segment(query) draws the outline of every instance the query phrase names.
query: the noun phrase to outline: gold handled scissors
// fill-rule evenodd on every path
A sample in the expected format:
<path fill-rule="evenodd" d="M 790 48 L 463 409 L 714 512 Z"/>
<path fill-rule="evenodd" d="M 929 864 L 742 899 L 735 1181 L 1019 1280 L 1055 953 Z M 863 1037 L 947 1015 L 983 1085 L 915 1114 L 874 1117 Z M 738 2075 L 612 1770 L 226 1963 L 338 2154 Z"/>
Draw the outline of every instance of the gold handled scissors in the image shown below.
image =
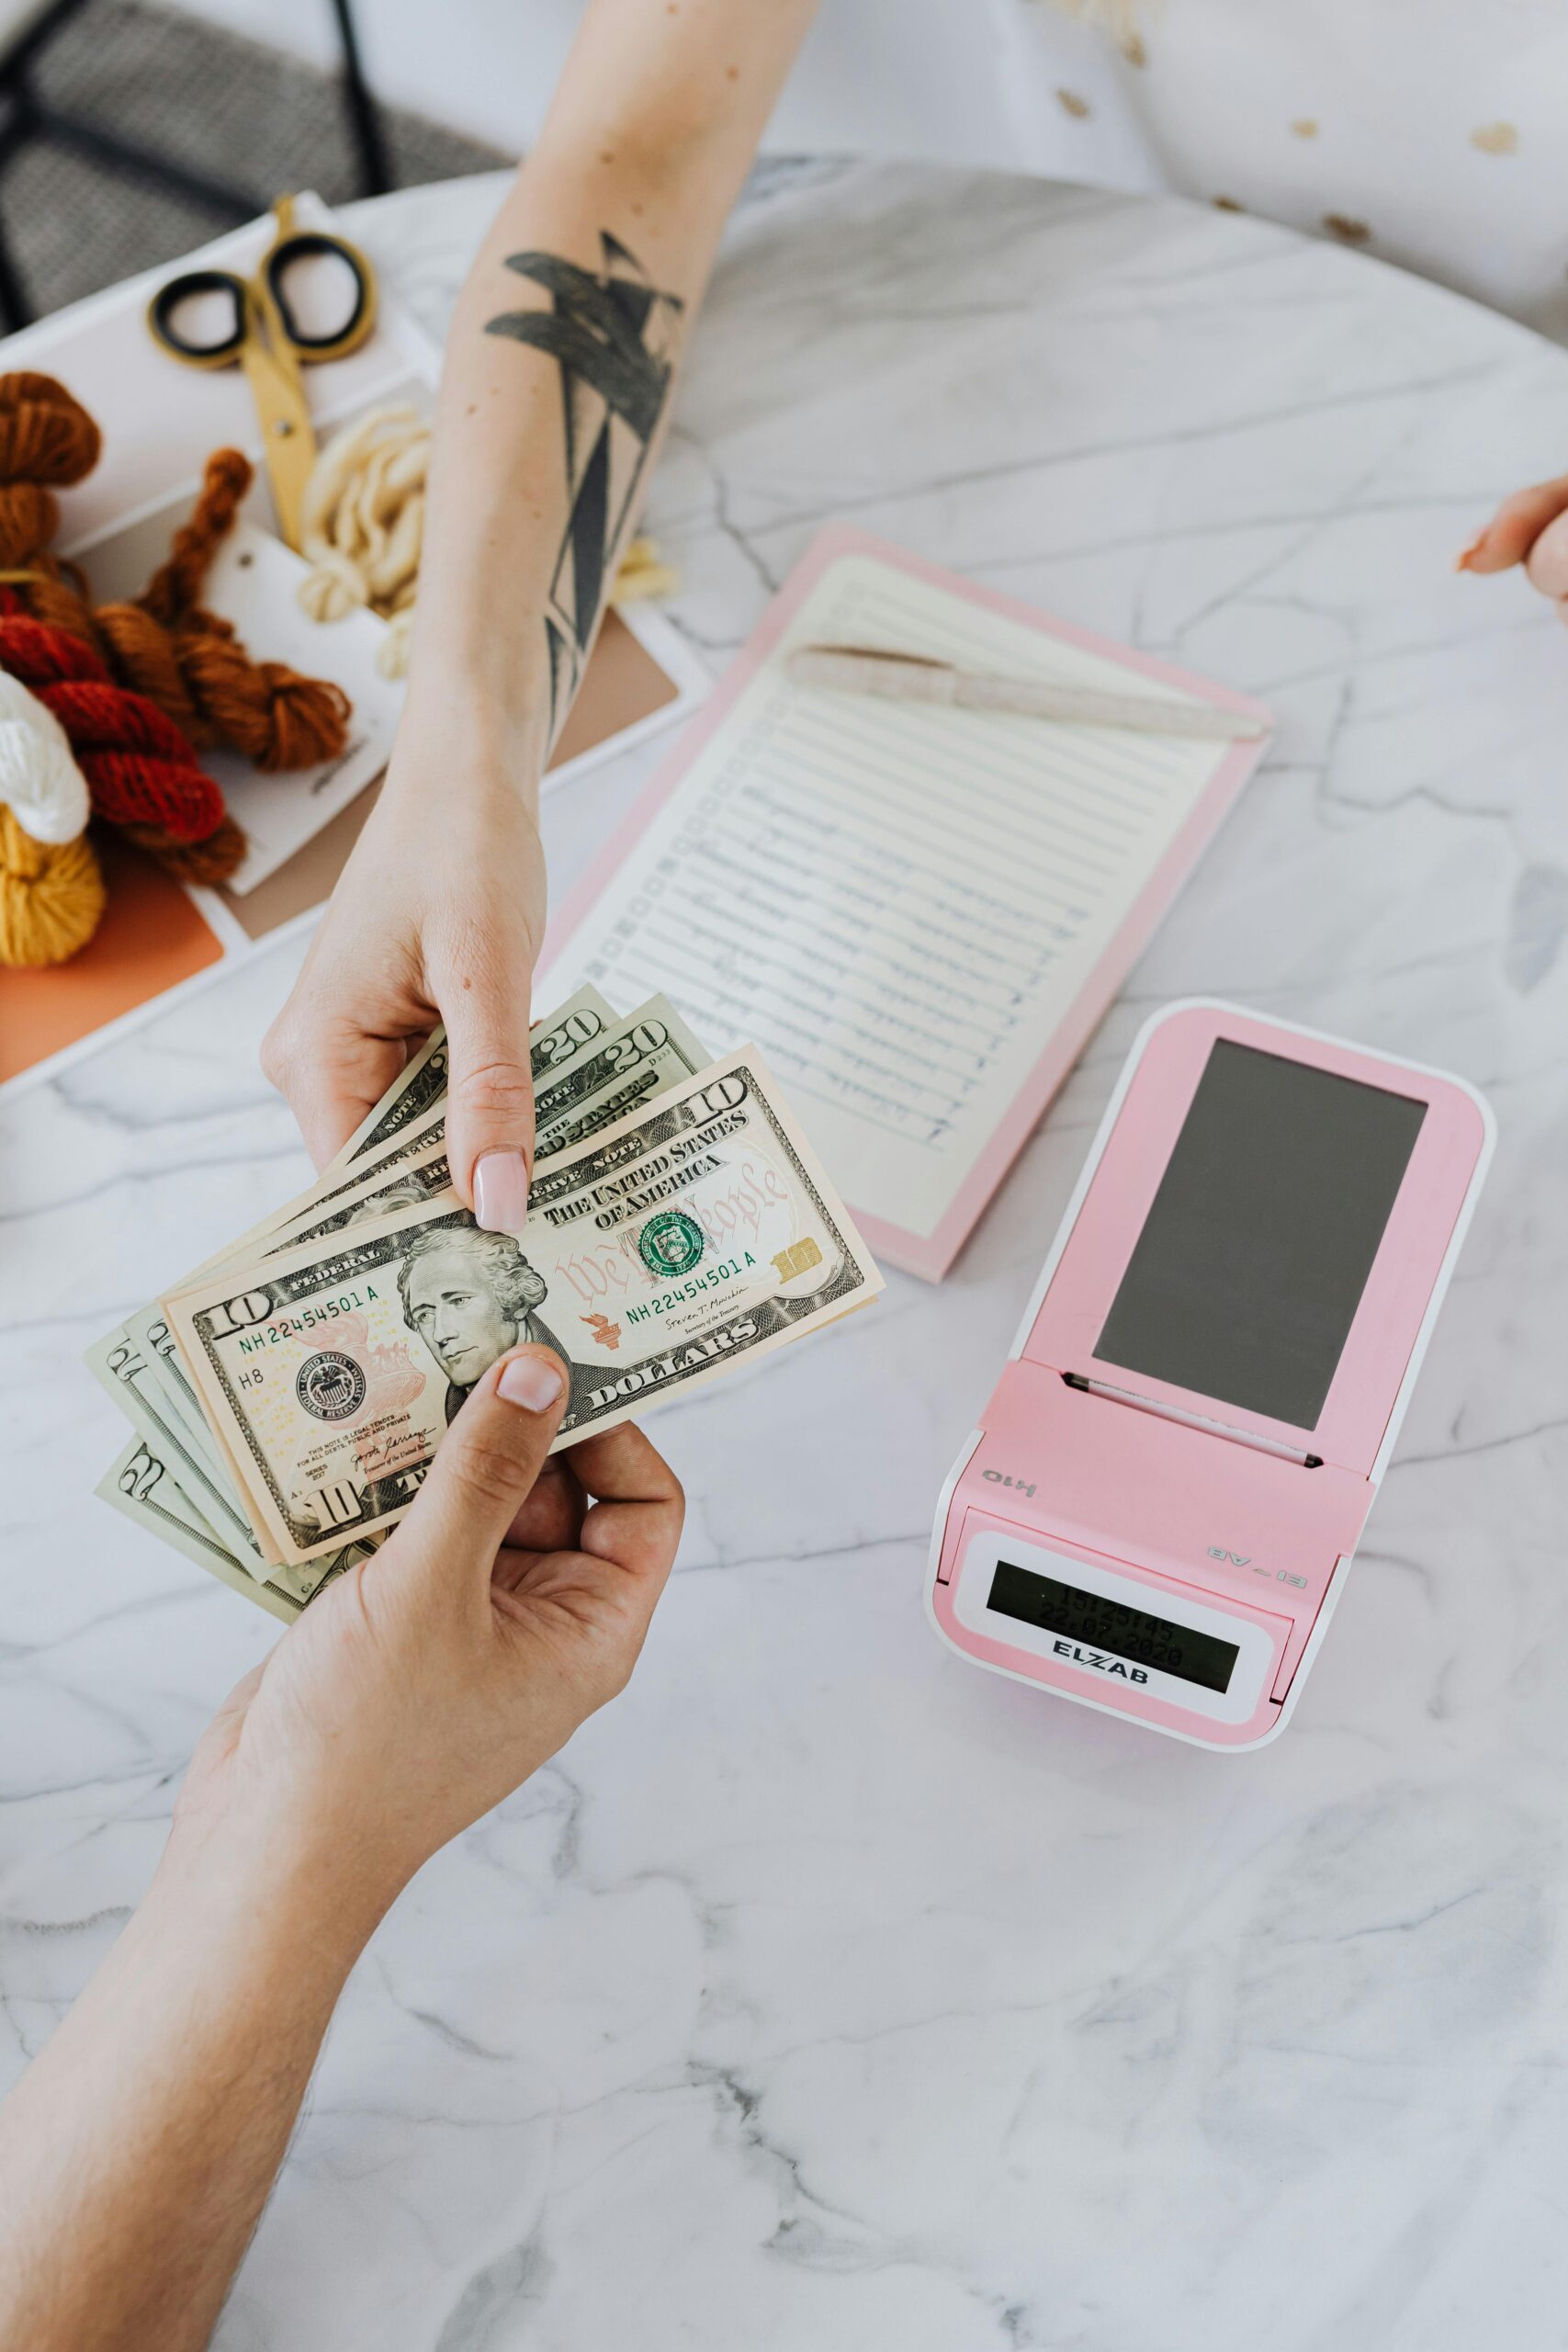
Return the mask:
<path fill-rule="evenodd" d="M 238 363 L 244 370 L 254 401 L 279 527 L 289 547 L 299 548 L 304 494 L 316 458 L 316 440 L 304 389 L 302 367 L 346 356 L 363 345 L 374 325 L 377 294 L 376 273 L 367 256 L 340 234 L 294 227 L 292 198 L 284 197 L 275 204 L 276 233 L 250 278 L 222 268 L 197 268 L 180 274 L 162 287 L 148 303 L 147 324 L 152 338 L 168 356 L 186 366 L 214 370 Z M 326 334 L 311 334 L 301 325 L 288 301 L 287 274 L 302 259 L 329 254 L 347 266 L 353 290 L 347 319 Z M 215 295 L 228 298 L 230 328 L 215 339 L 198 343 L 181 330 L 176 314 L 188 300 Z"/>

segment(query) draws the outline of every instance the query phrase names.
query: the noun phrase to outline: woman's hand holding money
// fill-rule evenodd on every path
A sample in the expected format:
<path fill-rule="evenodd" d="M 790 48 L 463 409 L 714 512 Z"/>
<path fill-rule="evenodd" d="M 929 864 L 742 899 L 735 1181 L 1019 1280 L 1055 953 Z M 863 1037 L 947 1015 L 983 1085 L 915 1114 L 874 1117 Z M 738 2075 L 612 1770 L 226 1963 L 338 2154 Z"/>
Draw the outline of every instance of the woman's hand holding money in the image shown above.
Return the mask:
<path fill-rule="evenodd" d="M 627 1679 L 673 1558 L 683 1510 L 679 1484 L 637 1430 L 622 1425 L 547 1462 L 565 1398 L 558 1363 L 546 1350 L 520 1349 L 491 1366 L 457 1418 L 412 1511 L 379 1552 L 329 1588 L 232 1694 L 198 1746 L 152 1887 L 80 1999 L 0 2112 L 0 2338 L 39 2348 L 142 2344 L 184 2352 L 204 2345 L 283 2151 L 342 1984 L 376 1921 L 422 1860 L 531 1773 Z"/>
<path fill-rule="evenodd" d="M 400 1074 L 410 1050 L 444 1021 L 450 1050 L 447 1131 L 453 1182 L 483 1226 L 513 1230 L 523 1223 L 535 1141 L 529 1046 L 531 976 L 544 929 L 546 876 L 532 791 L 490 750 L 464 751 L 452 710 L 442 713 L 440 733 L 420 715 L 411 695 L 385 787 L 341 878 L 293 992 L 263 1046 L 263 1068 L 288 1100 L 318 1167 L 324 1166 Z M 523 774 L 538 763 L 537 748 L 516 753 Z"/>
<path fill-rule="evenodd" d="M 333 1913 L 357 1934 L 366 1934 L 420 1863 L 542 1765 L 628 1679 L 675 1554 L 684 1506 L 676 1477 L 637 1429 L 625 1424 L 547 1459 L 567 1395 L 558 1360 L 545 1349 L 523 1348 L 491 1367 L 459 1412 L 411 1511 L 381 1550 L 321 1593 L 282 1644 L 232 1693 L 197 1748 L 175 1817 L 174 1846 L 249 1847 L 282 1861 L 286 1881 L 329 1891 Z"/>

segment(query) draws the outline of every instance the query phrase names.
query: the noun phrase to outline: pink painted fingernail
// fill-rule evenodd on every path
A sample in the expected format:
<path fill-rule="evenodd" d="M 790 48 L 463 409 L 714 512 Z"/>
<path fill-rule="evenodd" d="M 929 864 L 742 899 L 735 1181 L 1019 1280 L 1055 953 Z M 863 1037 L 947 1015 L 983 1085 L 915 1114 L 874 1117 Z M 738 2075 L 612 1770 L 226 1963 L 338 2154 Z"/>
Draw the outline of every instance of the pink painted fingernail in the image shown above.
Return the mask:
<path fill-rule="evenodd" d="M 529 1182 L 527 1165 L 521 1152 L 496 1149 L 483 1155 L 477 1164 L 474 1180 L 474 1208 L 477 1224 L 486 1230 L 521 1234 L 527 1216 Z"/>
<path fill-rule="evenodd" d="M 498 1383 L 498 1393 L 508 1401 L 532 1413 L 542 1413 L 556 1402 L 561 1392 L 562 1377 L 557 1366 L 538 1357 L 521 1356 L 507 1365 Z"/>
<path fill-rule="evenodd" d="M 1458 571 L 1464 571 L 1470 568 L 1472 559 L 1479 552 L 1488 535 L 1484 528 L 1463 548 L 1456 560 L 1454 568 Z"/>

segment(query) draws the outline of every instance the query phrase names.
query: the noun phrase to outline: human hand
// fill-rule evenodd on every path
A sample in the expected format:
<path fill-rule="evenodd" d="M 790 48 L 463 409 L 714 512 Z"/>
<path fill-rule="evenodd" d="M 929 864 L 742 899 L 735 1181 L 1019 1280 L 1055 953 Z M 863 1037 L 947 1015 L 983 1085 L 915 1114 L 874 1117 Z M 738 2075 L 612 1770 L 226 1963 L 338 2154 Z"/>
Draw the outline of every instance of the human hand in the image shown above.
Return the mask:
<path fill-rule="evenodd" d="M 176 1810 L 171 1849 L 265 1857 L 268 1885 L 328 1890 L 334 1917 L 356 1944 L 421 1863 L 543 1764 L 628 1678 L 676 1553 L 684 1501 L 674 1475 L 637 1428 L 626 1424 L 547 1457 L 568 1393 L 558 1358 L 543 1348 L 521 1348 L 491 1368 L 458 1412 L 409 1515 L 379 1551 L 324 1590 L 261 1665 L 239 1683 L 199 1743 Z"/>
<path fill-rule="evenodd" d="M 341 876 L 293 992 L 263 1045 L 263 1069 L 288 1099 L 319 1168 L 329 1160 L 395 1080 L 415 1043 L 444 1021 L 449 1046 L 446 1143 L 454 1184 L 484 1227 L 516 1231 L 524 1219 L 534 1145 L 534 1108 L 528 1042 L 531 973 L 544 929 L 545 865 L 529 796 L 502 761 L 487 752 L 466 755 L 452 718 L 439 740 L 413 716 L 411 699 L 381 796 Z"/>
<path fill-rule="evenodd" d="M 1530 584 L 1556 604 L 1559 616 L 1568 621 L 1568 474 L 1520 491 L 1504 502 L 1492 519 L 1458 558 L 1456 569 L 1484 574 L 1505 571 L 1523 561 Z"/>

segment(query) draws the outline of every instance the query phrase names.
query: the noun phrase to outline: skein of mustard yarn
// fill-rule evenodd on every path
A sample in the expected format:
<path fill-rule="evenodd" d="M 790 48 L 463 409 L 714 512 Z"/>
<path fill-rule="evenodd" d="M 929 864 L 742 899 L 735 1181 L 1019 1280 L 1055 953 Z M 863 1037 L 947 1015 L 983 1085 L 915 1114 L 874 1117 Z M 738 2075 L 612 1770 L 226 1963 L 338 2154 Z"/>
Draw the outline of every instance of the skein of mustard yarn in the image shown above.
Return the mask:
<path fill-rule="evenodd" d="M 7 807 L 0 804 L 0 965 L 38 968 L 65 962 L 94 936 L 103 913 L 107 896 L 101 870 L 86 833 L 60 846 L 35 842 Z"/>

